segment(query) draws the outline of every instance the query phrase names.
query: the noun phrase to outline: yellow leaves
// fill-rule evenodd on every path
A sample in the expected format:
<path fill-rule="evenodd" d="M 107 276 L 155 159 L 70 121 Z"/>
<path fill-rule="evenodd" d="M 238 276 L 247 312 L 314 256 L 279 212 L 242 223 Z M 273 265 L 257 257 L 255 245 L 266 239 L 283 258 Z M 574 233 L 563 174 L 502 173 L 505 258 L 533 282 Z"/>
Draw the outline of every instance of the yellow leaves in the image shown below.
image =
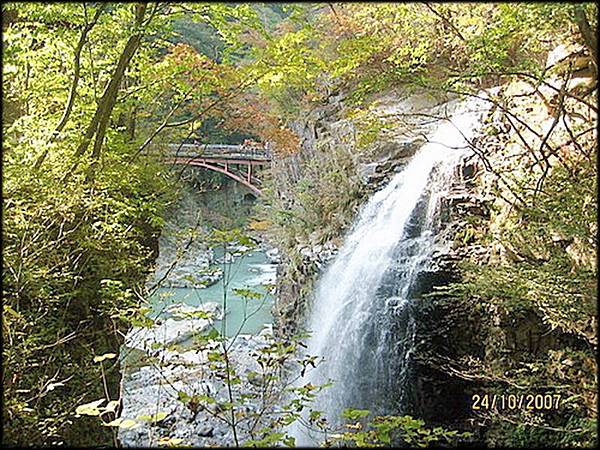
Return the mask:
<path fill-rule="evenodd" d="M 119 404 L 119 401 L 117 400 L 112 400 L 107 404 L 105 408 L 104 407 L 105 412 L 110 412 L 115 413 L 117 408 Z"/>
<path fill-rule="evenodd" d="M 140 427 L 142 424 L 139 422 L 157 423 L 165 419 L 168 415 L 168 413 L 160 411 L 152 415 L 140 415 L 134 419 L 126 418 L 117 418 L 108 422 L 101 423 L 103 426 L 112 427 L 117 427 L 125 429 L 132 429 Z M 106 406 L 100 406 L 107 400 L 103 399 L 101 399 L 76 407 L 76 417 L 83 416 L 101 416 L 108 413 L 116 414 L 119 404 L 119 400 L 112 400 L 107 403 Z"/>
<path fill-rule="evenodd" d="M 264 221 L 254 221 L 249 224 L 249 228 L 256 231 L 264 231 L 268 229 L 271 225 L 271 221 L 267 220 L 262 220 Z"/>
<path fill-rule="evenodd" d="M 105 402 L 105 399 L 101 399 L 82 405 L 78 406 L 76 409 L 76 415 L 99 416 L 103 412 L 104 408 L 100 410 L 99 406 Z"/>
<path fill-rule="evenodd" d="M 126 419 L 118 418 L 102 425 L 112 427 L 117 427 L 125 429 L 132 429 L 140 427 L 142 425 L 133 419 Z"/>
<path fill-rule="evenodd" d="M 16 311 L 10 306 L 6 304 L 4 305 L 3 306 L 3 311 L 6 318 L 6 315 L 9 315 L 16 319 L 20 319 L 22 318 L 21 314 Z"/>
<path fill-rule="evenodd" d="M 174 447 L 179 445 L 184 442 L 184 440 L 180 438 L 164 437 L 160 439 L 159 438 L 158 444 L 159 446 L 163 446 Z"/>
<path fill-rule="evenodd" d="M 131 429 L 136 428 L 140 426 L 141 425 L 134 420 L 132 419 L 124 419 L 119 425 L 120 428 Z"/>
<path fill-rule="evenodd" d="M 45 391 L 48 392 L 52 391 L 58 387 L 62 387 L 66 385 L 65 384 L 61 382 L 56 382 L 58 383 L 51 383 L 47 385 Z"/>
<path fill-rule="evenodd" d="M 116 413 L 117 408 L 119 404 L 119 400 L 111 400 L 103 407 L 100 406 L 107 400 L 104 399 L 100 399 L 86 404 L 81 405 L 77 407 L 75 412 L 76 416 L 86 415 L 89 416 L 99 416 L 103 414 L 110 413 Z"/>
<path fill-rule="evenodd" d="M 276 73 L 268 73 L 263 76 L 262 81 L 267 83 L 271 85 L 271 86 L 275 86 L 279 85 L 282 80 L 283 80 L 284 76 L 282 73 L 278 72 Z"/>
<path fill-rule="evenodd" d="M 138 420 L 145 421 L 153 423 L 157 423 L 165 419 L 168 415 L 168 413 L 161 411 L 160 411 L 155 414 L 151 416 L 149 415 L 142 415 L 137 417 L 136 419 Z"/>
<path fill-rule="evenodd" d="M 108 359 L 113 359 L 118 355 L 114 353 L 107 353 L 99 356 L 95 356 L 93 359 L 94 362 L 101 362 Z"/>
<path fill-rule="evenodd" d="M 4 66 L 4 75 L 6 76 L 12 74 L 16 74 L 18 71 L 18 67 L 12 64 L 7 64 L 9 65 Z"/>

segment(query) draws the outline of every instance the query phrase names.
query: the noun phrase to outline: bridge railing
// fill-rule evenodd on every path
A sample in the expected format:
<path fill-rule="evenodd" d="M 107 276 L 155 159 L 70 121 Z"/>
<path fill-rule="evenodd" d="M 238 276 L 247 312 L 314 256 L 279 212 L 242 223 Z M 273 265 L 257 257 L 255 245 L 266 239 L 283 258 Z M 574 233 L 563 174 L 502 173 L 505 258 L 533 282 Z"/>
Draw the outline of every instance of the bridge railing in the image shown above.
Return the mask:
<path fill-rule="evenodd" d="M 185 143 L 181 144 L 168 144 L 168 149 L 173 156 L 194 158 L 193 157 L 210 157 L 250 159 L 255 160 L 270 160 L 272 156 L 270 151 L 257 147 L 240 145 L 218 144 L 198 144 Z"/>

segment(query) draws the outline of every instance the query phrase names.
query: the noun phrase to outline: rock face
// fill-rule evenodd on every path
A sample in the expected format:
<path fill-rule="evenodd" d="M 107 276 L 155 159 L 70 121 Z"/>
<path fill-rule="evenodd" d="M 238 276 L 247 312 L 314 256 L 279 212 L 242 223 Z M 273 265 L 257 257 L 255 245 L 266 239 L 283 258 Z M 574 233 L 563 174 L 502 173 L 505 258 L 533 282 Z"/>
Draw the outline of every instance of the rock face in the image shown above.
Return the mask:
<path fill-rule="evenodd" d="M 455 266 L 450 260 L 470 259 L 474 263 L 486 265 L 492 269 L 504 263 L 510 265 L 524 260 L 518 241 L 501 236 L 517 203 L 512 191 L 517 181 L 531 188 L 542 170 L 526 147 L 536 148 L 544 135 L 562 152 L 565 160 L 579 151 L 573 147 L 561 147 L 562 142 L 573 143 L 567 127 L 585 120 L 575 111 L 584 111 L 588 108 L 566 99 L 564 104 L 573 115 L 566 114 L 550 135 L 551 124 L 559 117 L 556 106 L 560 90 L 581 95 L 580 87 L 593 83 L 581 47 L 560 45 L 548 55 L 546 77 L 541 84 L 540 96 L 532 94 L 530 85 L 516 80 L 501 89 L 510 100 L 510 118 L 497 110 L 486 125 L 491 132 L 476 143 L 486 156 L 488 170 L 474 158 L 473 168 L 464 168 L 471 177 L 465 192 L 458 192 L 447 199 L 455 217 L 454 248 L 443 259 L 451 269 Z M 421 335 L 426 337 L 420 349 L 424 361 L 419 365 L 414 408 L 424 419 L 433 418 L 450 423 L 467 417 L 472 420 L 469 395 L 491 387 L 510 386 L 513 367 L 526 367 L 526 360 L 547 360 L 552 350 L 578 347 L 573 336 L 561 336 L 560 331 L 549 326 L 535 307 L 526 307 L 515 312 L 503 305 L 502 300 L 487 303 L 481 311 L 466 310 L 460 301 L 442 297 L 434 301 L 428 311 L 423 310 L 419 322 Z M 475 362 L 470 367 L 496 366 L 499 373 L 509 375 L 505 382 L 478 379 L 472 376 L 472 381 L 444 374 L 441 369 L 448 361 L 458 360 Z M 577 263 L 592 267 L 594 252 L 585 252 L 589 259 L 577 251 L 578 243 L 560 231 L 543 237 L 549 238 Z M 548 258 L 543 246 L 532 245 L 529 256 L 538 261 Z M 522 141 L 525 126 L 514 125 L 511 118 L 521 116 L 526 122 L 527 128 L 534 131 Z M 467 231 L 474 228 L 488 239 L 471 240 Z M 563 75 L 569 66 L 575 70 L 573 77 L 563 86 Z M 560 161 L 550 159 L 553 171 Z M 436 348 L 437 361 L 428 358 Z M 453 405 L 440 410 L 439 404 Z M 439 411 L 450 412 L 444 416 L 439 416 Z M 593 146 L 597 144 L 596 136 L 592 136 Z"/>
<path fill-rule="evenodd" d="M 199 195 L 187 187 L 183 190 L 181 198 L 176 206 L 177 213 L 175 219 L 167 221 L 159 239 L 159 255 L 156 261 L 156 269 L 153 276 L 148 283 L 150 289 L 158 283 L 165 287 L 202 287 L 214 283 L 220 279 L 221 273 L 219 269 L 211 270 L 211 266 L 214 261 L 214 255 L 211 249 L 204 244 L 201 235 L 207 232 L 199 209 L 200 201 Z"/>
<path fill-rule="evenodd" d="M 193 336 L 207 331 L 212 325 L 214 320 L 222 319 L 223 313 L 219 304 L 213 302 L 209 302 L 196 307 L 178 304 L 172 305 L 165 310 L 172 317 L 168 317 L 155 320 L 155 325 L 151 327 L 135 327 L 130 330 L 125 339 L 125 346 L 145 352 L 152 352 L 158 345 L 165 347 L 177 344 L 181 344 L 190 340 Z M 206 313 L 201 315 L 207 317 L 193 317 L 194 313 Z"/>
<path fill-rule="evenodd" d="M 413 311 L 415 328 L 414 337 L 415 346 L 411 356 L 411 383 L 406 387 L 407 413 L 436 423 L 456 424 L 471 412 L 464 407 L 469 403 L 465 393 L 466 381 L 452 376 L 429 359 L 432 354 L 437 358 L 452 358 L 458 348 L 475 345 L 477 329 L 470 324 L 465 317 L 472 311 L 463 311 L 456 303 L 448 302 L 442 297 L 427 299 L 423 298 L 438 288 L 460 280 L 459 262 L 468 257 L 484 262 L 490 259 L 490 248 L 470 244 L 470 220 L 489 220 L 492 198 L 483 197 L 472 181 L 485 170 L 475 157 L 467 157 L 456 170 L 456 181 L 441 204 L 439 214 L 438 233 L 436 237 L 436 249 L 426 267 L 419 274 L 411 295 L 424 299 L 417 303 Z M 472 348 L 475 353 L 480 349 Z"/>
<path fill-rule="evenodd" d="M 323 268 L 327 262 L 334 258 L 338 250 L 336 246 L 331 242 L 327 242 L 323 245 L 307 246 L 298 245 L 296 249 L 303 258 L 303 260 L 306 264 L 313 265 L 319 270 Z"/>
<path fill-rule="evenodd" d="M 439 418 L 450 422 L 462 413 L 463 383 L 441 371 L 433 369 L 422 358 L 433 347 L 439 354 L 451 357 L 454 344 L 448 342 L 450 334 L 444 328 L 446 319 L 456 314 L 455 307 L 449 307 L 442 301 L 425 299 L 435 289 L 458 279 L 458 262 L 468 255 L 474 255 L 482 261 L 489 259 L 489 249 L 479 246 L 469 246 L 470 219 L 489 220 L 491 198 L 485 196 L 477 187 L 476 180 L 485 169 L 476 155 L 464 158 L 456 169 L 454 183 L 442 200 L 437 218 L 434 255 L 420 270 L 410 296 L 418 300 L 404 314 L 411 314 L 411 350 L 407 352 L 406 378 L 411 380 L 400 396 L 407 409 L 405 413 L 425 418 Z M 427 134 L 443 118 L 447 117 L 457 102 L 452 99 L 431 97 L 425 94 L 396 92 L 383 95 L 374 101 L 371 110 L 391 124 L 365 151 L 357 151 L 354 137 L 357 132 L 352 123 L 341 118 L 343 107 L 340 97 L 333 98 L 329 104 L 314 112 L 297 128 L 303 139 L 302 151 L 288 160 L 278 162 L 286 175 L 298 181 L 311 158 L 320 158 L 319 148 L 341 145 L 349 145 L 355 174 L 362 184 L 364 198 L 379 190 L 404 166 L 426 141 Z M 296 323 L 301 323 L 312 293 L 314 280 L 334 256 L 344 230 L 339 235 L 326 242 L 298 242 L 286 250 L 280 248 L 283 276 L 279 277 L 277 315 L 277 325 L 282 335 L 290 331 Z M 464 340 L 454 335 L 458 345 L 475 342 L 471 335 L 476 330 L 464 330 Z M 293 268 L 293 277 L 284 276 L 289 267 Z M 281 195 L 289 195 L 284 186 Z M 391 298 L 387 300 L 392 305 L 397 299 Z M 389 355 L 392 359 L 401 355 Z"/>
<path fill-rule="evenodd" d="M 426 142 L 426 137 L 440 121 L 448 117 L 449 113 L 456 104 L 456 99 L 447 96 L 435 97 L 428 93 L 397 90 L 383 94 L 374 100 L 370 108 L 371 113 L 383 120 L 387 126 L 365 154 L 359 170 L 370 192 L 381 189 L 389 180 L 392 175 L 400 171 L 408 162 L 419 148 Z"/>
<path fill-rule="evenodd" d="M 361 124 L 344 117 L 346 113 L 343 95 L 331 96 L 328 103 L 311 110 L 302 121 L 293 125 L 301 140 L 301 150 L 296 154 L 273 162 L 274 185 L 278 188 L 277 195 L 284 205 L 293 205 L 295 201 L 293 187 L 307 177 L 314 176 L 314 167 L 331 165 L 331 155 L 335 155 L 334 165 L 344 167 L 340 171 L 345 177 L 352 180 L 352 186 L 356 191 L 353 198 L 341 198 L 336 201 L 347 203 L 344 212 L 344 227 L 334 228 L 325 233 L 314 232 L 306 239 L 300 239 L 281 247 L 279 252 L 282 263 L 278 273 L 277 302 L 274 309 L 276 332 L 282 335 L 293 334 L 303 320 L 316 276 L 335 255 L 344 231 L 350 226 L 359 206 L 369 195 L 383 187 L 395 173 L 399 172 L 426 140 L 424 136 L 436 126 L 439 121 L 448 116 L 456 101 L 447 97 L 436 98 L 423 92 L 398 91 L 383 94 L 373 100 L 369 109 L 369 116 L 377 118 L 384 126 L 377 139 L 365 147 L 358 144 Z"/>

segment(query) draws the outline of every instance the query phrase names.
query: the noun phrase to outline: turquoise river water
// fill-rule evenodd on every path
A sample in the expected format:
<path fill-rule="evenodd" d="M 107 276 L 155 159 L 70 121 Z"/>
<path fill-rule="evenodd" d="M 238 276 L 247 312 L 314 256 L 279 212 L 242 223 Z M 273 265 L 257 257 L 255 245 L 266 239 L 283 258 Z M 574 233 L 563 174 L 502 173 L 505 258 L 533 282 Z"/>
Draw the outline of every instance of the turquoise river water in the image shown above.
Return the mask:
<path fill-rule="evenodd" d="M 275 283 L 276 265 L 270 264 L 265 255 L 262 251 L 255 251 L 242 256 L 235 257 L 234 261 L 226 264 L 226 272 L 230 273 L 226 299 L 225 336 L 232 336 L 237 333 L 244 334 L 257 334 L 267 324 L 272 323 L 271 309 L 274 297 L 268 292 L 268 284 Z M 148 315 L 153 318 L 163 315 L 166 308 L 174 304 L 181 304 L 196 306 L 208 302 L 216 302 L 223 308 L 224 298 L 224 292 L 223 279 L 213 285 L 204 288 L 160 287 L 149 299 L 152 310 Z M 235 293 L 235 289 L 247 289 L 261 294 L 260 298 L 247 299 Z M 214 326 L 221 331 L 222 321 L 215 321 Z"/>

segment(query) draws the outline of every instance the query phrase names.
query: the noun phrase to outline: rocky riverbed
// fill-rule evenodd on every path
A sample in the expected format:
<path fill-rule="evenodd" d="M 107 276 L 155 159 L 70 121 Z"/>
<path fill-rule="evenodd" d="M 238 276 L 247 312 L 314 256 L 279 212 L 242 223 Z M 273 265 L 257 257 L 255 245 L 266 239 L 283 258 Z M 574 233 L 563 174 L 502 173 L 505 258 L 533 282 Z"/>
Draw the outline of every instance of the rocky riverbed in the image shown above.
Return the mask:
<path fill-rule="evenodd" d="M 217 405 L 229 402 L 227 386 L 223 381 L 215 378 L 211 369 L 210 353 L 219 349 L 221 344 L 216 341 L 208 341 L 202 350 L 186 349 L 181 339 L 191 333 L 198 335 L 208 330 L 212 324 L 210 319 L 168 319 L 162 324 L 147 332 L 134 331 L 128 342 L 134 349 L 123 365 L 122 394 L 122 409 L 121 418 L 126 426 L 119 428 L 119 439 L 124 447 L 142 447 L 155 446 L 170 439 L 175 443 L 197 447 L 234 445 L 233 430 L 224 420 L 229 415 Z M 242 395 L 259 394 L 260 384 L 252 382 L 252 375 L 260 373 L 261 369 L 252 353 L 266 345 L 271 335 L 271 329 L 268 325 L 259 335 L 240 335 L 234 340 L 228 340 L 226 345 L 231 345 L 228 353 L 233 370 L 240 375 L 240 382 L 232 385 L 232 396 L 239 400 Z M 244 401 L 244 409 L 247 413 L 260 409 L 259 402 Z M 247 437 L 248 423 L 241 422 L 237 429 L 239 437 Z M 188 400 L 195 398 L 206 398 L 203 404 L 197 407 Z M 171 338 L 163 339 L 170 332 Z"/>

